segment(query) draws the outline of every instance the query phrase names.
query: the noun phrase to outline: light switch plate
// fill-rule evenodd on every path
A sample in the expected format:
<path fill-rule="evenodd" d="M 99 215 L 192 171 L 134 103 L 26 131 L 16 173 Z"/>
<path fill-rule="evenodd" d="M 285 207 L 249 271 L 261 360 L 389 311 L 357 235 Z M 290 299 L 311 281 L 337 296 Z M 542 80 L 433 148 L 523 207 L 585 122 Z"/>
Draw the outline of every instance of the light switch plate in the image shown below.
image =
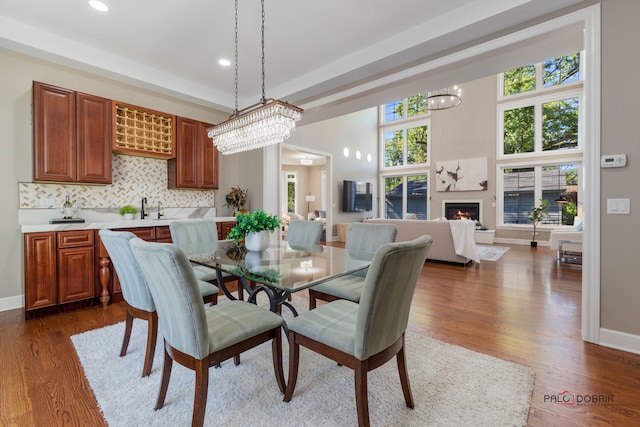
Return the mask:
<path fill-rule="evenodd" d="M 630 214 L 630 199 L 607 199 L 607 214 Z"/>

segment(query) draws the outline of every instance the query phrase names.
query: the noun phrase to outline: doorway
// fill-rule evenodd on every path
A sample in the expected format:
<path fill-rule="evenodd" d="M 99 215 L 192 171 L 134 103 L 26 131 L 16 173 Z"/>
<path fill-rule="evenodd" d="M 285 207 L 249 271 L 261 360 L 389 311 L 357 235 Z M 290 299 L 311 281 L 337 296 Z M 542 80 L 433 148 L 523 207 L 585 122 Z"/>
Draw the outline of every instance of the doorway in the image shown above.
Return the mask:
<path fill-rule="evenodd" d="M 333 196 L 329 190 L 327 183 L 331 181 L 331 154 L 287 144 L 281 144 L 280 153 L 280 193 L 279 208 L 282 215 L 294 216 L 299 219 L 316 220 L 324 222 L 325 228 L 323 236 L 326 241 L 333 241 L 333 227 L 332 214 Z M 290 177 L 295 176 L 295 183 Z"/>

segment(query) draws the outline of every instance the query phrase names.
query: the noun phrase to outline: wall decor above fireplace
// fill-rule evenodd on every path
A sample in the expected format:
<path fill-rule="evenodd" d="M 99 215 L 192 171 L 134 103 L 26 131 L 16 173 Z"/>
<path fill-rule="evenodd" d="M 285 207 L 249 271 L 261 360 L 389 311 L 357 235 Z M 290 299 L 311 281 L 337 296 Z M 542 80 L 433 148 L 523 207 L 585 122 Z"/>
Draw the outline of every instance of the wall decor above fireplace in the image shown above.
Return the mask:
<path fill-rule="evenodd" d="M 487 191 L 487 157 L 483 158 L 477 158 L 447 161 L 440 161 L 436 163 L 436 191 L 440 192 L 457 191 Z"/>

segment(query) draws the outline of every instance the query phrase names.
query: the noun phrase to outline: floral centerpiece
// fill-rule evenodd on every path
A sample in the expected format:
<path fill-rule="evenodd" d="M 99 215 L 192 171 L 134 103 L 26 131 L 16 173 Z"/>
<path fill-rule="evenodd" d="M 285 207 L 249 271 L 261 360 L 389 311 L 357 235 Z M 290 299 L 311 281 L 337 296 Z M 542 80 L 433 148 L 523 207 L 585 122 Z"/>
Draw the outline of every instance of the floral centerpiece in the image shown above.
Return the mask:
<path fill-rule="evenodd" d="M 225 206 L 230 206 L 236 211 L 242 211 L 245 209 L 244 207 L 247 201 L 248 189 L 243 190 L 238 186 L 231 188 L 225 197 Z"/>
<path fill-rule="evenodd" d="M 281 226 L 281 220 L 275 215 L 269 215 L 263 209 L 259 209 L 253 212 L 238 212 L 236 215 L 236 224 L 229 232 L 227 239 L 238 241 L 245 239 L 245 244 L 248 250 L 263 250 L 268 247 L 269 239 L 269 234 Z M 253 237 L 261 239 L 261 244 L 257 246 L 253 246 Z"/>

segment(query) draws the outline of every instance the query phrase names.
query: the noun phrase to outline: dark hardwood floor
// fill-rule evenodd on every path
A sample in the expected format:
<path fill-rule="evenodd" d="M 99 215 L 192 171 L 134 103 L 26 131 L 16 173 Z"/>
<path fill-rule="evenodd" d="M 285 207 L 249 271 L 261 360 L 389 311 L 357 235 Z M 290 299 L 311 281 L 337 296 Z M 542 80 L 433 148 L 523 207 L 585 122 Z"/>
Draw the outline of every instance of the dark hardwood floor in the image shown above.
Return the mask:
<path fill-rule="evenodd" d="M 581 269 L 569 266 L 557 267 L 552 250 L 542 247 L 533 250 L 527 246 L 513 246 L 499 262 L 486 262 L 465 267 L 429 262 L 425 264 L 414 299 L 410 323 L 411 330 L 476 351 L 529 366 L 536 375 L 528 424 L 534 426 L 640 426 L 640 356 L 583 342 L 581 338 Z M 103 309 L 97 306 L 66 313 L 25 321 L 22 310 L 0 312 L 0 426 L 106 426 L 83 372 L 69 337 L 73 334 L 123 321 L 126 313 L 121 302 Z M 582 403 L 568 407 L 551 400 L 564 391 L 573 392 Z"/>

